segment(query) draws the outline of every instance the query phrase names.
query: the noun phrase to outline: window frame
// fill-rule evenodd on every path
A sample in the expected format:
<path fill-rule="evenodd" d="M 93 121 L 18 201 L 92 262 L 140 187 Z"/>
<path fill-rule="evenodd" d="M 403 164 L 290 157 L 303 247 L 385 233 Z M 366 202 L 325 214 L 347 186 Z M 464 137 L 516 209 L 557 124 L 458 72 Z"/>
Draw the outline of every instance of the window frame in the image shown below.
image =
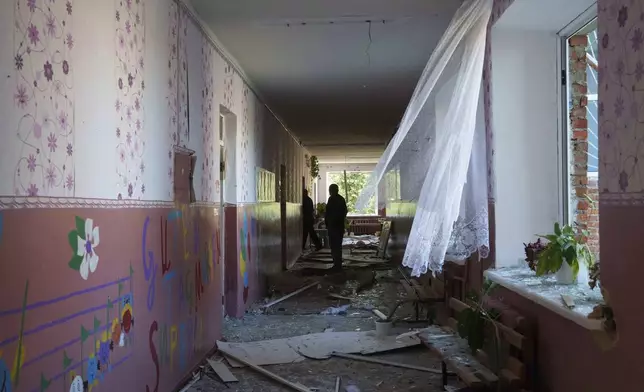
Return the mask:
<path fill-rule="evenodd" d="M 568 39 L 577 32 L 597 19 L 598 15 L 596 4 L 595 2 L 591 7 L 588 8 L 558 32 L 556 37 L 557 43 L 557 61 L 559 74 L 556 75 L 557 85 L 557 94 L 559 107 L 557 119 L 558 125 L 558 154 L 560 158 L 558 161 L 559 170 L 558 171 L 559 176 L 558 181 L 560 185 L 559 193 L 560 197 L 559 206 L 559 218 L 561 222 L 571 225 L 574 220 L 574 212 L 570 195 L 571 189 L 570 179 L 571 173 L 570 169 L 572 156 L 571 151 L 569 109 L 570 96 L 568 68 L 569 55 L 568 44 Z"/>
<path fill-rule="evenodd" d="M 375 209 L 374 213 L 355 214 L 350 212 L 346 216 L 350 217 L 368 216 L 369 217 L 374 216 L 378 216 L 378 191 L 376 191 L 374 195 L 375 199 Z M 331 170 L 326 172 L 326 182 L 327 186 L 326 193 L 326 199 L 330 198 L 329 187 L 332 183 L 330 180 L 330 175 L 333 173 L 337 173 L 344 174 L 345 170 Z M 347 174 L 352 173 L 366 173 L 368 174 L 374 171 L 362 170 L 346 170 Z M 341 194 L 342 197 L 346 196 Z"/>

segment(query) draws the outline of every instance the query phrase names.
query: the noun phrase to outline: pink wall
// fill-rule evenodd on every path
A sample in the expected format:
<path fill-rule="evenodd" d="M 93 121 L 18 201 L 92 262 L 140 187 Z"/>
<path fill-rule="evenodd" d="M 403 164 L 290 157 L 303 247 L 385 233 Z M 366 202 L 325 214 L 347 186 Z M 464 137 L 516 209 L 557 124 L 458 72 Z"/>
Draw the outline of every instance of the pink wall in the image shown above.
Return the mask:
<path fill-rule="evenodd" d="M 175 209 L 168 205 L 148 208 L 63 208 L 6 210 L 1 212 L 4 229 L 0 241 L 0 252 L 3 256 L 3 279 L 0 299 L 0 382 L 11 383 L 15 391 L 68 390 L 76 374 L 101 390 L 135 390 L 168 391 L 213 347 L 213 343 L 221 334 L 221 262 L 217 256 L 218 228 L 217 209 L 202 207 Z M 12 367 L 14 363 L 22 364 L 10 382 L 1 370 Z M 80 231 L 85 239 L 80 245 L 85 257 L 74 257 Z M 92 245 L 91 254 L 99 256 L 95 264 L 89 253 L 90 245 L 83 245 L 88 240 Z M 86 235 L 87 219 L 92 219 L 90 235 Z"/>

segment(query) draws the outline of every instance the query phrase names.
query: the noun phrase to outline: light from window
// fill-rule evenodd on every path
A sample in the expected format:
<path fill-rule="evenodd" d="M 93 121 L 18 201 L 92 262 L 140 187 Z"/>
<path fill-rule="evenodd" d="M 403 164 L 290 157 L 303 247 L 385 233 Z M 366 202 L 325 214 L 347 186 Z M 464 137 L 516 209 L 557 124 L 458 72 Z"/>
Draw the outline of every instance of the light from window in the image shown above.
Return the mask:
<path fill-rule="evenodd" d="M 368 182 L 371 172 L 355 171 L 346 171 L 346 183 L 344 172 L 327 172 L 327 185 L 338 184 L 340 195 L 346 198 L 347 207 L 349 215 L 376 215 L 377 211 L 376 209 L 377 201 L 375 195 L 370 201 L 365 211 L 356 211 L 356 205 L 357 199 Z"/>

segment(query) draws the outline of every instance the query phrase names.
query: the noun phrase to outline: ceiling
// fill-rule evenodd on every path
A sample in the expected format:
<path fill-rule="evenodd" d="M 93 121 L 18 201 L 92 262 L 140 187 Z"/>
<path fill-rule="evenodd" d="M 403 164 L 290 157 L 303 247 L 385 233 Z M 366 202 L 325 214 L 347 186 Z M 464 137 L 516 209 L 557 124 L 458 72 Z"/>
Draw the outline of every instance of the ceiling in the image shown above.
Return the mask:
<path fill-rule="evenodd" d="M 544 31 L 548 31 L 556 33 L 565 28 L 572 22 L 579 17 L 583 19 L 597 15 L 597 7 L 596 0 L 515 0 L 496 23 L 494 28 L 510 28 L 523 30 Z"/>
<path fill-rule="evenodd" d="M 322 155 L 379 157 L 402 116 L 418 79 L 432 51 L 459 5 L 458 0 L 192 0 L 193 7 L 244 70 L 254 86 L 272 109 L 313 154 Z"/>

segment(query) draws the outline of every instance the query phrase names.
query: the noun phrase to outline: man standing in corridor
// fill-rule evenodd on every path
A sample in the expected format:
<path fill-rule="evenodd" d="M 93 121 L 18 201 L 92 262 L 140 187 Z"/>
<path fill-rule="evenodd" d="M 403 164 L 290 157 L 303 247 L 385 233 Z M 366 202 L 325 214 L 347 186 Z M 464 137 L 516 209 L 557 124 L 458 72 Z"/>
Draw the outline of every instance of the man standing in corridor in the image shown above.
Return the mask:
<path fill-rule="evenodd" d="M 315 231 L 314 226 L 314 218 L 315 212 L 313 203 L 312 199 L 308 196 L 308 190 L 304 189 L 303 192 L 303 202 L 302 206 L 303 216 L 303 241 L 302 250 L 305 251 L 306 247 L 307 237 L 311 236 L 310 237 L 312 242 L 315 246 L 316 251 L 319 251 L 322 247 L 321 243 Z"/>
<path fill-rule="evenodd" d="M 342 270 L 342 245 L 345 228 L 345 222 L 347 214 L 347 207 L 345 199 L 340 195 L 338 185 L 332 184 L 329 188 L 330 196 L 327 203 L 325 215 L 325 222 L 328 233 L 329 243 L 334 264 L 333 270 L 338 271 Z"/>

